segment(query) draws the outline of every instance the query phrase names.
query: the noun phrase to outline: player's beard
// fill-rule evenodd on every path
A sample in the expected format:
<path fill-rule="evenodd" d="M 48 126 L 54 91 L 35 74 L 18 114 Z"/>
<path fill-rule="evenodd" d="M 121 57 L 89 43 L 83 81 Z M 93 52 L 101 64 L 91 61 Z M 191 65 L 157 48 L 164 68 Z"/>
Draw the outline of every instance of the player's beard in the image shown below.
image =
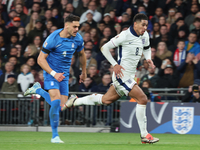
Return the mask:
<path fill-rule="evenodd" d="M 77 36 L 73 34 L 74 32 L 69 28 L 68 27 L 67 31 L 70 36 L 70 37 L 74 37 Z"/>
<path fill-rule="evenodd" d="M 77 33 L 78 32 L 71 32 L 71 36 L 75 37 Z"/>

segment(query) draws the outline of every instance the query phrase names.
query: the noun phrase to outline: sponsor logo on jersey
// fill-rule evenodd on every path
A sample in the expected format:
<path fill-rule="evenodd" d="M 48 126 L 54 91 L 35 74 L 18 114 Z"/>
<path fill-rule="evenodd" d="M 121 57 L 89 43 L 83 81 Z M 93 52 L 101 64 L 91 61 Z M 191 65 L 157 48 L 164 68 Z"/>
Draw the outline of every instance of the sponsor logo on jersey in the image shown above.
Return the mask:
<path fill-rule="evenodd" d="M 72 43 L 72 48 L 74 48 L 74 43 Z"/>
<path fill-rule="evenodd" d="M 120 36 L 118 35 L 114 37 L 116 38 L 116 39 Z"/>
<path fill-rule="evenodd" d="M 51 82 L 51 86 L 54 86 L 54 82 L 52 80 Z"/>
<path fill-rule="evenodd" d="M 46 47 L 48 43 L 46 41 L 44 44 L 44 47 Z"/>
<path fill-rule="evenodd" d="M 129 44 L 132 44 L 134 42 L 129 42 Z"/>
<path fill-rule="evenodd" d="M 175 131 L 180 134 L 185 134 L 189 132 L 192 128 L 193 127 L 194 115 L 194 107 L 173 107 L 172 120 L 172 125 Z"/>
<path fill-rule="evenodd" d="M 63 44 L 60 44 L 55 47 L 58 47 L 62 45 Z"/>

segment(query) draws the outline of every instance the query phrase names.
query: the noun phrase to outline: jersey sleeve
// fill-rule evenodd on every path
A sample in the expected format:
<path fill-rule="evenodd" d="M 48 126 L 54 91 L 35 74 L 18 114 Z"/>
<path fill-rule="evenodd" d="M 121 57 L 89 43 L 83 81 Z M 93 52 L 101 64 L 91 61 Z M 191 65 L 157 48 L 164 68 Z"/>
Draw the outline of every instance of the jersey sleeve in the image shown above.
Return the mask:
<path fill-rule="evenodd" d="M 147 32 L 145 34 L 145 41 L 143 49 L 146 50 L 148 50 L 150 47 L 149 36 Z"/>
<path fill-rule="evenodd" d="M 121 32 L 121 33 L 117 35 L 110 40 L 115 47 L 119 47 L 117 46 L 121 45 L 121 43 L 125 40 L 125 36 L 124 32 Z"/>
<path fill-rule="evenodd" d="M 54 34 L 50 34 L 46 39 L 44 43 L 43 42 L 43 47 L 42 52 L 47 53 L 45 54 L 49 54 L 53 49 L 54 51 L 55 45 L 55 41 L 54 36 L 55 38 Z"/>
<path fill-rule="evenodd" d="M 145 41 L 143 47 L 143 53 L 146 59 L 146 60 L 151 59 L 151 48 L 150 47 L 149 36 L 147 32 L 145 34 Z"/>
<path fill-rule="evenodd" d="M 84 42 L 82 37 L 76 50 L 78 52 L 80 52 L 84 47 Z"/>

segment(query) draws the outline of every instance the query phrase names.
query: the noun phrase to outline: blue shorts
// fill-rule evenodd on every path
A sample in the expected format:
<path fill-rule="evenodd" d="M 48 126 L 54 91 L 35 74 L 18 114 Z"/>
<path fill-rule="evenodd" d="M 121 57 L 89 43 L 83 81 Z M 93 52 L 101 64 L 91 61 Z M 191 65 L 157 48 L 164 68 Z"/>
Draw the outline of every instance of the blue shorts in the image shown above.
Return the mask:
<path fill-rule="evenodd" d="M 44 89 L 46 90 L 55 89 L 59 89 L 60 90 L 60 94 L 63 95 L 68 96 L 69 90 L 68 79 L 66 82 L 66 80 L 59 82 L 56 80 L 44 80 Z"/>

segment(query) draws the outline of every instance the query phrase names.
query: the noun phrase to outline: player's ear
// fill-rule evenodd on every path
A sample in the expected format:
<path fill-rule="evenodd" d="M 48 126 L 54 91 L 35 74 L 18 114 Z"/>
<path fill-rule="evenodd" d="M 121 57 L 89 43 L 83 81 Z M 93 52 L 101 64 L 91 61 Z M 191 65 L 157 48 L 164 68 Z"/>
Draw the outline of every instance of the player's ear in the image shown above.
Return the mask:
<path fill-rule="evenodd" d="M 137 24 L 137 22 L 134 22 L 134 26 L 138 25 Z"/>
<path fill-rule="evenodd" d="M 65 28 L 68 28 L 69 26 L 69 22 L 66 22 L 65 24 Z"/>
<path fill-rule="evenodd" d="M 67 23 L 64 23 L 64 28 L 67 28 Z"/>

